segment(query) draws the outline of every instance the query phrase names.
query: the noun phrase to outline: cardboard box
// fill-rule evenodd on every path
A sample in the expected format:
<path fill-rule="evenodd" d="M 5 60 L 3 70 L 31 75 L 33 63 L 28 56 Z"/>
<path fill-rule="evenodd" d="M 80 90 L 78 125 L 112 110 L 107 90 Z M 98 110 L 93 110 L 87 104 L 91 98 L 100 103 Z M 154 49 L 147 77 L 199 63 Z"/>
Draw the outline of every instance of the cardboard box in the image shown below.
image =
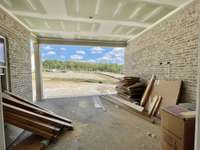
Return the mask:
<path fill-rule="evenodd" d="M 193 150 L 194 148 L 194 144 L 195 124 L 195 112 L 188 111 L 187 109 L 181 107 L 176 105 L 177 106 L 171 106 L 163 108 L 162 107 L 161 115 L 161 119 L 162 137 L 161 142 L 162 150 Z"/>

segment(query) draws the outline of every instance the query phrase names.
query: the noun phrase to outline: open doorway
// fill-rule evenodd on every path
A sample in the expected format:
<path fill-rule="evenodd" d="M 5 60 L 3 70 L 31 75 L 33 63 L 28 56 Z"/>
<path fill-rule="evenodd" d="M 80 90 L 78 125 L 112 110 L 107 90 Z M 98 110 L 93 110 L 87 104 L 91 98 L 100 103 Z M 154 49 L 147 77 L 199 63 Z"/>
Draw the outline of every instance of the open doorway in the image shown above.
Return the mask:
<path fill-rule="evenodd" d="M 57 45 L 41 44 L 40 48 L 43 70 L 42 68 L 43 88 L 43 92 L 44 98 L 67 97 L 82 96 L 97 95 L 108 94 L 112 94 L 116 93 L 115 86 L 119 79 L 123 77 L 124 51 L 124 47 L 104 47 L 72 45 Z"/>

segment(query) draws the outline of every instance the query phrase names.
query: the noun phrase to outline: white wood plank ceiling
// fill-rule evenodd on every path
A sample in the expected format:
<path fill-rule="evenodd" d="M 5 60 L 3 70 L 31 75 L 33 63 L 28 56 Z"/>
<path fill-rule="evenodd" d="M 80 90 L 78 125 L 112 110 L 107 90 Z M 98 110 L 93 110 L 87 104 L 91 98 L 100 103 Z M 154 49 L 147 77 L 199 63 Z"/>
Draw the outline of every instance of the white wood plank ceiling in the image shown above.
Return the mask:
<path fill-rule="evenodd" d="M 41 37 L 55 37 L 69 39 L 90 39 L 97 40 L 120 41 L 126 41 L 133 37 L 155 22 L 162 18 L 188 0 L 0 0 L 0 4 L 4 7 L 10 11 L 32 30 L 35 34 Z"/>

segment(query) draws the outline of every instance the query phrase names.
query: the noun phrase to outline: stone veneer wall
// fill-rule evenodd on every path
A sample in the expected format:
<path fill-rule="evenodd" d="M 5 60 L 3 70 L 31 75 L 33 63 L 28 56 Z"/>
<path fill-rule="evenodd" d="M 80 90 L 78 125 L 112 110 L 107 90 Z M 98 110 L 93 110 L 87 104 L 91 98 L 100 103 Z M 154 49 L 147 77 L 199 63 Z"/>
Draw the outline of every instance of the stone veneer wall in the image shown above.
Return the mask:
<path fill-rule="evenodd" d="M 182 89 L 181 101 L 191 102 L 195 103 L 196 96 L 197 78 L 197 54 L 199 26 L 198 25 L 198 14 L 196 8 L 197 1 L 195 0 L 194 1 L 159 23 L 139 36 L 129 42 L 127 48 L 125 52 L 125 76 L 139 76 L 145 79 L 149 79 L 153 73 L 156 75 L 158 79 L 180 79 L 184 81 Z"/>
<path fill-rule="evenodd" d="M 30 41 L 30 33 L 25 27 L 20 24 L 7 14 L 4 10 L 0 9 L 0 35 L 1 35 L 7 38 L 8 44 L 8 48 L 9 78 L 10 82 L 9 80 L 10 87 L 12 92 L 21 96 L 28 99 L 28 100 L 32 101 L 32 81 L 31 66 L 31 62 Z M 11 143 L 19 134 L 23 130 L 19 130 L 19 129 L 9 125 L 6 125 L 6 141 L 7 145 Z"/>

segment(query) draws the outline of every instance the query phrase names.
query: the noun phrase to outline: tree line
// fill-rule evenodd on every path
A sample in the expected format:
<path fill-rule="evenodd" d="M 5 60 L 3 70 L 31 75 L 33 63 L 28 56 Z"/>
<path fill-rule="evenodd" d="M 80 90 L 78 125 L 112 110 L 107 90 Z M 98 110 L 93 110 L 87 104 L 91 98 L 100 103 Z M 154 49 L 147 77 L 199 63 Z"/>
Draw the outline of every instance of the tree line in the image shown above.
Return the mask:
<path fill-rule="evenodd" d="M 43 68 L 43 70 L 46 71 L 51 71 L 57 69 L 55 70 L 64 71 L 70 70 L 75 71 L 96 71 L 109 72 L 118 73 L 122 73 L 123 65 L 115 64 L 97 63 L 82 62 L 72 61 L 68 61 L 50 60 L 46 60 L 42 62 Z"/>

